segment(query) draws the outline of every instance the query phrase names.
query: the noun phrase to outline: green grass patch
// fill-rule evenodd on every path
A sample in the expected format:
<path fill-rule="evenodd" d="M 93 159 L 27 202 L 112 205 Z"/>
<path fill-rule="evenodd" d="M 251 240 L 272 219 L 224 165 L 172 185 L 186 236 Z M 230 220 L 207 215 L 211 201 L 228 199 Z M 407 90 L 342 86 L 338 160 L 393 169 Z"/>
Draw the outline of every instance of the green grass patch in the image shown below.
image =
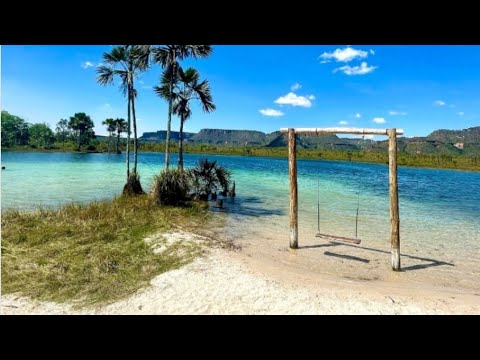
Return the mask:
<path fill-rule="evenodd" d="M 170 230 L 177 225 L 187 229 L 202 228 L 211 217 L 206 210 L 194 205 L 187 208 L 159 207 L 146 195 L 132 197 L 119 197 L 109 201 L 94 202 L 86 205 L 70 204 L 55 210 L 49 209 L 41 209 L 28 213 L 8 210 L 2 213 L 2 290 L 3 294 L 14 293 L 42 300 L 72 303 L 76 307 L 112 302 L 130 295 L 142 287 L 146 286 L 152 278 L 162 273 L 179 267 L 191 261 L 201 253 L 201 247 L 188 244 L 180 252 L 173 248 L 156 255 L 144 240 L 149 235 Z"/>

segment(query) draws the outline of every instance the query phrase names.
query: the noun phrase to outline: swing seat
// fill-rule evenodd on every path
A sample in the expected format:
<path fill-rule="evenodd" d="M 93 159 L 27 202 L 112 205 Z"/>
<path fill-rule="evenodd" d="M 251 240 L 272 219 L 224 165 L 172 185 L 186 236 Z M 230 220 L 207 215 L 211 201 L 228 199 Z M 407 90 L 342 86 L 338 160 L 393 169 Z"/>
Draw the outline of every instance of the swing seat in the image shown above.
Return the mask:
<path fill-rule="evenodd" d="M 322 239 L 332 242 L 343 242 L 348 243 L 357 244 L 357 245 L 361 243 L 361 239 L 351 238 L 333 235 L 324 234 L 320 233 L 317 233 L 315 236 Z"/>

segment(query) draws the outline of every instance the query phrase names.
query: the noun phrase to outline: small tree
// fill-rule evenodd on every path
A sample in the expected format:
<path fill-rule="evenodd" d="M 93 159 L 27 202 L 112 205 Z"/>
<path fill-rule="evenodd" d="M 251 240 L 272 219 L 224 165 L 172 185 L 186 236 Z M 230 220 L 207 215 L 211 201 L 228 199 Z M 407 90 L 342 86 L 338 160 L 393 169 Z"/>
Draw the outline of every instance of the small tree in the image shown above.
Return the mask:
<path fill-rule="evenodd" d="M 7 147 L 18 145 L 28 145 L 28 123 L 18 116 L 12 115 L 5 111 L 1 111 L 1 138 L 2 146 Z"/>
<path fill-rule="evenodd" d="M 106 126 L 107 130 L 108 134 L 109 132 L 108 147 L 108 152 L 110 152 L 111 145 L 114 134 L 116 129 L 115 120 L 111 118 L 107 119 L 102 122 L 102 125 Z"/>
<path fill-rule="evenodd" d="M 71 116 L 68 125 L 68 127 L 75 132 L 75 135 L 77 139 L 77 151 L 80 151 L 82 145 L 88 145 L 95 136 L 93 129 L 94 128 L 94 124 L 90 117 L 84 113 L 76 113 L 72 118 Z"/>
<path fill-rule="evenodd" d="M 120 137 L 122 133 L 126 133 L 128 130 L 128 126 L 127 122 L 123 119 L 122 118 L 118 118 L 114 120 L 114 122 L 115 130 L 117 135 L 116 148 L 116 152 L 117 154 L 120 153 L 119 148 Z"/>
<path fill-rule="evenodd" d="M 50 128 L 46 123 L 37 123 L 39 124 L 34 124 L 30 126 L 28 130 L 29 134 L 29 142 L 32 146 L 41 148 L 45 148 L 52 145 L 54 143 L 55 137 L 53 132 Z"/>
<path fill-rule="evenodd" d="M 200 159 L 197 165 L 190 170 L 194 192 L 201 200 L 207 200 L 212 193 L 215 194 L 219 191 L 225 196 L 227 194 L 230 182 L 231 174 L 225 167 L 218 165 L 216 161 L 211 162 L 206 159 Z"/>
<path fill-rule="evenodd" d="M 66 139 L 70 136 L 70 131 L 68 125 L 68 120 L 64 119 L 62 119 L 57 123 L 56 128 L 56 133 L 58 141 L 62 141 L 62 146 L 64 149 Z"/>

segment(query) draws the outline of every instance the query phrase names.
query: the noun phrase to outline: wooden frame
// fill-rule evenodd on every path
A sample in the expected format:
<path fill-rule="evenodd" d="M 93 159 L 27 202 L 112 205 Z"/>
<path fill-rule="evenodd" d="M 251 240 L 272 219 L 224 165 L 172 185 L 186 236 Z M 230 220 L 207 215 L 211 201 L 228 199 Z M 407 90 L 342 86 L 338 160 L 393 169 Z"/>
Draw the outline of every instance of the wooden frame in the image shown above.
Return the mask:
<path fill-rule="evenodd" d="M 401 271 L 400 258 L 400 235 L 399 226 L 400 222 L 399 215 L 398 190 L 397 161 L 397 135 L 403 135 L 403 129 L 373 129 L 351 128 L 338 128 L 281 128 L 280 131 L 288 134 L 289 164 L 290 194 L 290 208 L 289 229 L 290 249 L 298 249 L 298 195 L 297 172 L 296 147 L 296 134 L 349 134 L 372 135 L 385 135 L 389 137 L 389 145 L 388 149 L 389 159 L 389 186 L 390 208 L 391 236 L 391 266 L 394 271 Z"/>

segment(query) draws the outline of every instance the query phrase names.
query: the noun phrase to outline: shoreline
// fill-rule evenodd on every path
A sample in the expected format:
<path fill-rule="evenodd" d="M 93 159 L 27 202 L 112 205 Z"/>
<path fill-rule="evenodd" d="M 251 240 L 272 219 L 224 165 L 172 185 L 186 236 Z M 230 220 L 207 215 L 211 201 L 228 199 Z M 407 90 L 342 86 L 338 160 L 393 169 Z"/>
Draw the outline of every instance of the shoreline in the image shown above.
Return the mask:
<path fill-rule="evenodd" d="M 74 151 L 58 149 L 2 149 L 1 152 L 24 153 L 60 153 L 83 154 L 103 154 L 121 156 L 125 156 L 125 152 L 119 153 L 121 154 L 96 151 Z M 183 154 L 200 155 L 229 156 L 260 158 L 288 159 L 288 156 L 265 155 L 247 154 L 243 154 L 215 152 L 191 152 L 187 150 Z M 367 160 L 363 161 L 358 159 L 354 160 L 336 159 L 313 158 L 299 154 L 297 154 L 297 160 L 316 161 L 326 161 L 348 163 L 359 163 L 389 166 L 383 162 Z M 436 167 L 416 165 L 410 165 L 398 164 L 399 168 L 419 169 L 436 170 L 448 170 L 455 171 L 476 172 L 474 173 L 480 172 L 480 168 L 464 168 L 442 167 Z M 139 150 L 139 153 L 144 153 L 161 154 L 163 151 L 145 150 Z M 171 154 L 178 154 L 174 150 Z"/>

